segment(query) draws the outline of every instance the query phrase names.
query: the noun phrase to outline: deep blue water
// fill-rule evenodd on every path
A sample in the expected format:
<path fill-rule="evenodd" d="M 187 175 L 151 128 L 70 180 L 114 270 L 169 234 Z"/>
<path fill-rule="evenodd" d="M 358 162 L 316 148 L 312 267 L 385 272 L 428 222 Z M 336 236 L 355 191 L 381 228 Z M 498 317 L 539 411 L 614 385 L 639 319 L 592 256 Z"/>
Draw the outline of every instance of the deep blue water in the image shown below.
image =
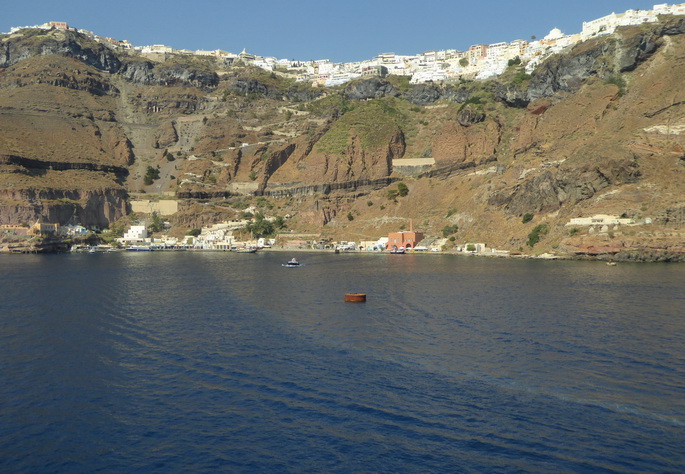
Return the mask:
<path fill-rule="evenodd" d="M 355 255 L 263 253 L 123 253 L 93 255 L 1 256 L 0 265 L 0 472 L 217 472 L 612 472 L 683 472 L 685 468 L 685 265 L 621 264 L 501 260 L 432 255 Z M 344 303 L 344 292 L 367 292 L 367 304 Z M 296 254 L 305 266 L 287 269 L 280 265 Z"/>

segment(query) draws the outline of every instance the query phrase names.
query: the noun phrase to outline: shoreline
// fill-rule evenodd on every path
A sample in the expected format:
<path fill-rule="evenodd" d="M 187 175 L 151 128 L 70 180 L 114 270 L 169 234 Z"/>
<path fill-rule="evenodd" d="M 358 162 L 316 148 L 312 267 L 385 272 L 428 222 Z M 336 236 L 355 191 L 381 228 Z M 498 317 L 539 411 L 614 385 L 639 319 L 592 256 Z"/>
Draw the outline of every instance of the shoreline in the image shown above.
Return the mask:
<path fill-rule="evenodd" d="M 453 255 L 459 257 L 474 257 L 537 260 L 593 261 L 606 262 L 641 263 L 685 263 L 685 253 L 666 249 L 644 248 L 646 249 L 627 249 L 616 253 L 596 254 L 575 254 L 577 255 L 543 253 L 538 255 L 493 253 L 486 252 L 478 253 L 451 251 L 414 251 L 408 252 L 404 255 Z M 43 246 L 29 246 L 6 242 L 0 249 L 0 255 L 65 253 L 71 253 L 63 243 L 52 242 Z M 260 248 L 258 252 L 286 252 L 336 254 L 334 249 L 320 249 L 274 246 L 276 247 Z M 232 250 L 208 249 L 156 249 L 155 252 L 176 252 L 180 251 L 201 252 L 236 252 Z M 352 251 L 340 251 L 339 254 L 379 255 L 384 254 L 391 254 L 387 251 L 369 251 L 356 250 Z M 125 251 L 123 248 L 116 251 Z"/>

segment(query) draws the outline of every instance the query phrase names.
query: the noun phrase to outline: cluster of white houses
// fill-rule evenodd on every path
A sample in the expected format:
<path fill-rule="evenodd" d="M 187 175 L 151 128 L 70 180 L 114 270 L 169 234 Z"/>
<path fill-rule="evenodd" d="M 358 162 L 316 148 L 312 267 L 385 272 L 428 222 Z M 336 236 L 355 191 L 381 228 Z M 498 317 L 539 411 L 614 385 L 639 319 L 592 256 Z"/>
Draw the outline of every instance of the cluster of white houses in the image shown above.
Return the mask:
<path fill-rule="evenodd" d="M 244 230 L 250 220 L 242 219 L 218 223 L 201 229 L 199 235 L 187 235 L 181 239 L 164 235 L 152 237 L 148 232 L 148 227 L 142 223 L 130 226 L 123 236 L 117 239 L 118 245 L 122 247 L 144 249 L 188 249 L 226 251 L 248 249 L 268 248 L 277 244 L 277 238 L 255 238 Z M 410 231 L 393 232 L 376 240 L 335 242 L 328 240 L 317 240 L 317 236 L 310 234 L 308 241 L 297 235 L 281 234 L 278 238 L 278 243 L 282 248 L 299 249 L 334 249 L 342 251 L 411 251 L 440 251 L 447 242 L 446 238 L 438 239 L 425 237 L 423 233 L 414 231 L 410 221 Z M 93 232 L 79 225 L 60 226 L 60 224 L 38 221 L 31 226 L 0 224 L 0 236 L 28 237 L 40 234 L 60 235 L 64 237 L 86 237 Z M 645 218 L 638 221 L 630 218 L 604 214 L 598 214 L 588 217 L 571 218 L 565 225 L 573 228 L 586 227 L 589 234 L 598 233 L 607 233 L 622 226 L 647 225 L 652 223 L 652 218 Z M 466 243 L 461 246 L 454 247 L 456 251 L 475 255 L 504 256 L 510 252 L 489 247 L 484 243 Z M 92 248 L 82 244 L 76 244 L 72 250 L 77 251 Z M 102 249 L 113 250 L 112 246 L 106 245 Z M 255 208 L 248 208 L 246 212 L 256 212 Z M 267 220 L 275 220 L 275 217 L 266 217 Z"/>
<path fill-rule="evenodd" d="M 129 50 L 150 58 L 178 55 L 208 56 L 229 64 L 240 62 L 272 71 L 281 71 L 293 74 L 301 81 L 307 81 L 319 86 L 335 86 L 365 75 L 383 75 L 388 74 L 410 76 L 412 83 L 434 82 L 462 78 L 484 79 L 499 75 L 507 68 L 509 61 L 518 58 L 525 64 L 528 72 L 549 55 L 560 52 L 578 43 L 600 35 L 613 33 L 618 27 L 659 21 L 659 15 L 685 15 L 685 3 L 673 5 L 665 4 L 654 5 L 652 10 L 628 10 L 623 13 L 613 13 L 604 17 L 583 23 L 581 33 L 567 35 L 555 28 L 542 39 L 520 40 L 490 44 L 475 44 L 465 51 L 452 50 L 429 51 L 415 55 L 398 55 L 394 53 L 385 53 L 366 61 L 347 63 L 333 63 L 328 60 L 300 61 L 257 56 L 243 51 L 239 54 L 218 50 L 211 51 L 199 50 L 179 50 L 164 45 L 132 46 L 129 42 L 100 37 L 87 30 L 78 31 L 109 46 Z M 61 22 L 50 22 L 33 28 L 56 28 L 69 29 L 68 24 Z M 29 27 L 16 27 L 12 32 Z"/>

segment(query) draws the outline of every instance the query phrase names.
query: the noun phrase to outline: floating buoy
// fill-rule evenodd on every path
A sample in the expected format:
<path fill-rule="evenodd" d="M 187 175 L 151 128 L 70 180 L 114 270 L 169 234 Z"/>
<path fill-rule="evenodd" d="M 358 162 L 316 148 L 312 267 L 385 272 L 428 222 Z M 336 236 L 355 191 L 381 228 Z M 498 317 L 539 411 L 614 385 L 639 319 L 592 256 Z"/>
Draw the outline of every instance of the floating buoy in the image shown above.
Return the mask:
<path fill-rule="evenodd" d="M 362 293 L 346 293 L 345 296 L 345 301 L 348 302 L 366 302 L 366 294 Z"/>

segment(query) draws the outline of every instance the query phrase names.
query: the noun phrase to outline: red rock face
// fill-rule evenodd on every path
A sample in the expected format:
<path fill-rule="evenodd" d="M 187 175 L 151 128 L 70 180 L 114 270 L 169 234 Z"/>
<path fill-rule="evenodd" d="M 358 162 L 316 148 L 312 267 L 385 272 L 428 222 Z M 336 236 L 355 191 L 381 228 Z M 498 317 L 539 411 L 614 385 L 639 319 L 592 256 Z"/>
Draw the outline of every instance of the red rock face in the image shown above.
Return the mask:
<path fill-rule="evenodd" d="M 399 129 L 390 137 L 388 142 L 372 149 L 364 148 L 358 135 L 352 134 L 344 153 L 340 155 L 333 155 L 316 151 L 313 143 L 298 143 L 297 147 L 291 150 L 289 156 L 284 160 L 285 154 L 274 155 L 273 161 L 266 165 L 275 169 L 268 177 L 268 181 L 272 183 L 277 182 L 283 183 L 292 182 L 301 185 L 311 185 L 341 183 L 353 181 L 381 179 L 390 176 L 392 169 L 392 160 L 403 156 L 405 149 L 404 137 Z M 273 162 L 283 162 L 281 166 L 275 167 Z"/>
<path fill-rule="evenodd" d="M 484 122 L 466 127 L 456 122 L 448 122 L 442 128 L 433 143 L 433 156 L 437 162 L 446 163 L 474 162 L 478 163 L 484 158 L 496 155 L 498 145 L 501 139 L 501 126 L 493 120 L 486 119 Z"/>

